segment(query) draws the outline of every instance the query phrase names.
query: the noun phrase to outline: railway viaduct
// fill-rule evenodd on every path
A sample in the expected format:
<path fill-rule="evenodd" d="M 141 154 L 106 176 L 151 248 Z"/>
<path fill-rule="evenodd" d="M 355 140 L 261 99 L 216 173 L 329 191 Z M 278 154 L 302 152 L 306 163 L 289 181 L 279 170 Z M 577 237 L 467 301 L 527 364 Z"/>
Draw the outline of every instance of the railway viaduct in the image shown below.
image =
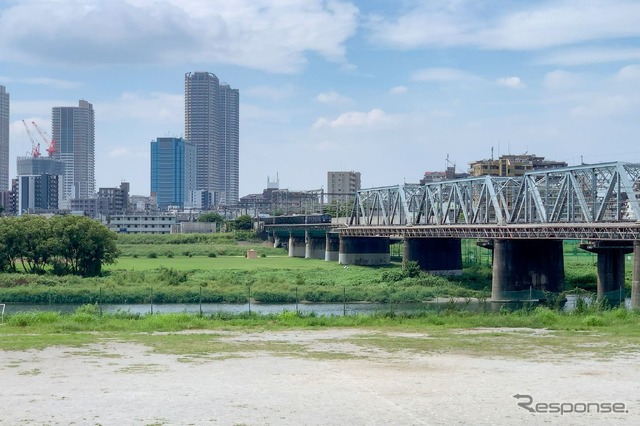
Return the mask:
<path fill-rule="evenodd" d="M 461 239 L 475 239 L 479 245 L 492 251 L 492 301 L 523 300 L 529 298 L 532 289 L 539 293 L 561 291 L 564 279 L 563 240 L 579 240 L 581 248 L 597 254 L 597 292 L 600 299 L 618 300 L 624 291 L 625 255 L 634 253 L 631 296 L 632 307 L 640 309 L 640 164 L 613 162 L 528 172 L 521 177 L 496 177 L 488 176 L 435 182 L 424 185 L 410 184 L 364 189 L 357 192 L 351 215 L 342 224 L 322 223 L 316 224 L 266 225 L 265 229 L 275 238 L 288 238 L 289 256 L 296 257 L 319 258 L 344 264 L 379 265 L 390 263 L 390 245 L 395 241 L 404 241 L 404 260 L 417 261 L 422 270 L 437 274 L 457 274 L 462 272 Z"/>

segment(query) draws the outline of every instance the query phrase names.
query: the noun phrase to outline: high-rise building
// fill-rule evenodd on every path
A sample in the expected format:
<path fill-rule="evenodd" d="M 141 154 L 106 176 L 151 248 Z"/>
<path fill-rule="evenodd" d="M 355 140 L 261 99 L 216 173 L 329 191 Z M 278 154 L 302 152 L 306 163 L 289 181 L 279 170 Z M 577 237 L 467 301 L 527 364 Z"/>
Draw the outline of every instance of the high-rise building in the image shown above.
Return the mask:
<path fill-rule="evenodd" d="M 17 193 L 17 214 L 34 213 L 55 212 L 60 209 L 60 201 L 63 191 L 62 181 L 64 174 L 64 163 L 60 160 L 48 157 L 29 157 L 17 157 L 17 172 L 18 176 L 16 189 Z"/>
<path fill-rule="evenodd" d="M 151 143 L 151 194 L 156 200 L 158 208 L 165 209 L 171 206 L 177 206 L 183 208 L 195 186 L 196 178 L 196 148 L 194 144 L 181 138 L 167 137 L 161 137 Z"/>
<path fill-rule="evenodd" d="M 95 198 L 95 117 L 92 104 L 84 100 L 79 100 L 79 107 L 53 107 L 52 112 L 52 136 L 57 145 L 57 149 L 53 156 L 63 161 L 65 165 L 65 172 L 63 186 L 63 203 L 67 205 L 72 198 Z"/>
<path fill-rule="evenodd" d="M 9 124 L 10 102 L 10 97 L 6 90 L 5 86 L 0 85 L 0 190 L 8 190 L 10 182 L 9 181 Z"/>
<path fill-rule="evenodd" d="M 196 167 L 196 190 L 214 191 L 219 204 L 224 205 L 234 205 L 238 203 L 239 189 L 239 91 L 226 84 L 220 85 L 219 80 L 215 74 L 206 72 L 185 73 L 185 139 L 193 143 L 196 147 L 197 154 Z"/>
<path fill-rule="evenodd" d="M 354 198 L 355 194 L 361 187 L 361 176 L 360 172 L 349 171 L 341 172 L 330 172 L 327 173 L 327 183 L 328 201 L 329 203 L 336 202 L 348 202 Z"/>
<path fill-rule="evenodd" d="M 219 127 L 220 125 L 218 165 L 219 175 L 217 192 L 218 192 L 223 204 L 230 205 L 237 204 L 239 197 L 239 93 L 238 89 L 233 89 L 228 85 L 224 84 L 220 86 L 219 95 Z"/>

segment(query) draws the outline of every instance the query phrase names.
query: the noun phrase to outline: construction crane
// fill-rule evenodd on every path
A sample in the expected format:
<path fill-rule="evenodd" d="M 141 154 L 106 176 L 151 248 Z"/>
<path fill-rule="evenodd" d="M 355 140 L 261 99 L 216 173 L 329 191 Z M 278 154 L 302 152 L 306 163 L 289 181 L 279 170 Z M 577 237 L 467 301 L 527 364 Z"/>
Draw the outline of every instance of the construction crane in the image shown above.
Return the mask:
<path fill-rule="evenodd" d="M 56 142 L 52 137 L 49 141 L 49 139 L 36 123 L 35 121 L 31 121 L 34 127 L 38 132 L 47 146 L 46 150 L 49 157 L 53 157 L 53 155 L 56 151 L 57 147 Z"/>
<path fill-rule="evenodd" d="M 29 128 L 24 120 L 22 120 L 24 126 L 30 139 L 32 144 L 32 148 L 31 155 L 35 158 L 39 158 L 40 156 L 40 145 L 36 140 L 33 134 Z"/>

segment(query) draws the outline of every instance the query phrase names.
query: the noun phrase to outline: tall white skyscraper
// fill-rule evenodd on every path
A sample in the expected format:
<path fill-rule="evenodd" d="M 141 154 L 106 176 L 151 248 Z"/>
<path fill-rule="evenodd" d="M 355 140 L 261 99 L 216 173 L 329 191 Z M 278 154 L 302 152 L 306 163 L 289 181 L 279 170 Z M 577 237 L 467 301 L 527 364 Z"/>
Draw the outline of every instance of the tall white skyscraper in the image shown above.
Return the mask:
<path fill-rule="evenodd" d="M 218 191 L 223 198 L 227 201 L 226 204 L 234 204 L 238 202 L 239 198 L 239 93 L 238 89 L 233 89 L 228 85 L 224 84 L 220 86 L 219 95 L 219 107 L 218 109 L 220 117 L 219 122 L 220 127 L 219 144 L 219 159 L 218 168 L 220 175 Z"/>
<path fill-rule="evenodd" d="M 5 86 L 0 85 L 0 191 L 10 189 L 9 170 L 9 124 L 10 102 L 10 97 L 6 90 Z"/>
<path fill-rule="evenodd" d="M 195 144 L 197 153 L 196 166 L 196 190 L 214 191 L 219 204 L 224 205 L 233 205 L 237 203 L 239 198 L 239 91 L 225 84 L 220 85 L 219 80 L 213 73 L 203 72 L 185 73 L 185 139 Z"/>
<path fill-rule="evenodd" d="M 53 158 L 62 159 L 65 165 L 63 203 L 76 198 L 95 198 L 95 117 L 92 104 L 84 100 L 79 100 L 79 107 L 53 107 L 52 112 L 52 136 L 58 146 Z"/>

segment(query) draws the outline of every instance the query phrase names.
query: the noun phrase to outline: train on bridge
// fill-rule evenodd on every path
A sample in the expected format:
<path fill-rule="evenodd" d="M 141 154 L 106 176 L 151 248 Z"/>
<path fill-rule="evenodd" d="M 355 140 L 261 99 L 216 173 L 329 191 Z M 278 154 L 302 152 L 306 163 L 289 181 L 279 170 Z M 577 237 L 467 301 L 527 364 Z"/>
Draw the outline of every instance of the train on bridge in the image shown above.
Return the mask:
<path fill-rule="evenodd" d="M 302 225 L 307 224 L 329 224 L 332 220 L 332 216 L 328 214 L 314 214 L 310 215 L 298 215 L 278 216 L 274 216 L 270 217 L 260 218 L 260 221 L 267 225 L 285 225 L 298 224 Z"/>

